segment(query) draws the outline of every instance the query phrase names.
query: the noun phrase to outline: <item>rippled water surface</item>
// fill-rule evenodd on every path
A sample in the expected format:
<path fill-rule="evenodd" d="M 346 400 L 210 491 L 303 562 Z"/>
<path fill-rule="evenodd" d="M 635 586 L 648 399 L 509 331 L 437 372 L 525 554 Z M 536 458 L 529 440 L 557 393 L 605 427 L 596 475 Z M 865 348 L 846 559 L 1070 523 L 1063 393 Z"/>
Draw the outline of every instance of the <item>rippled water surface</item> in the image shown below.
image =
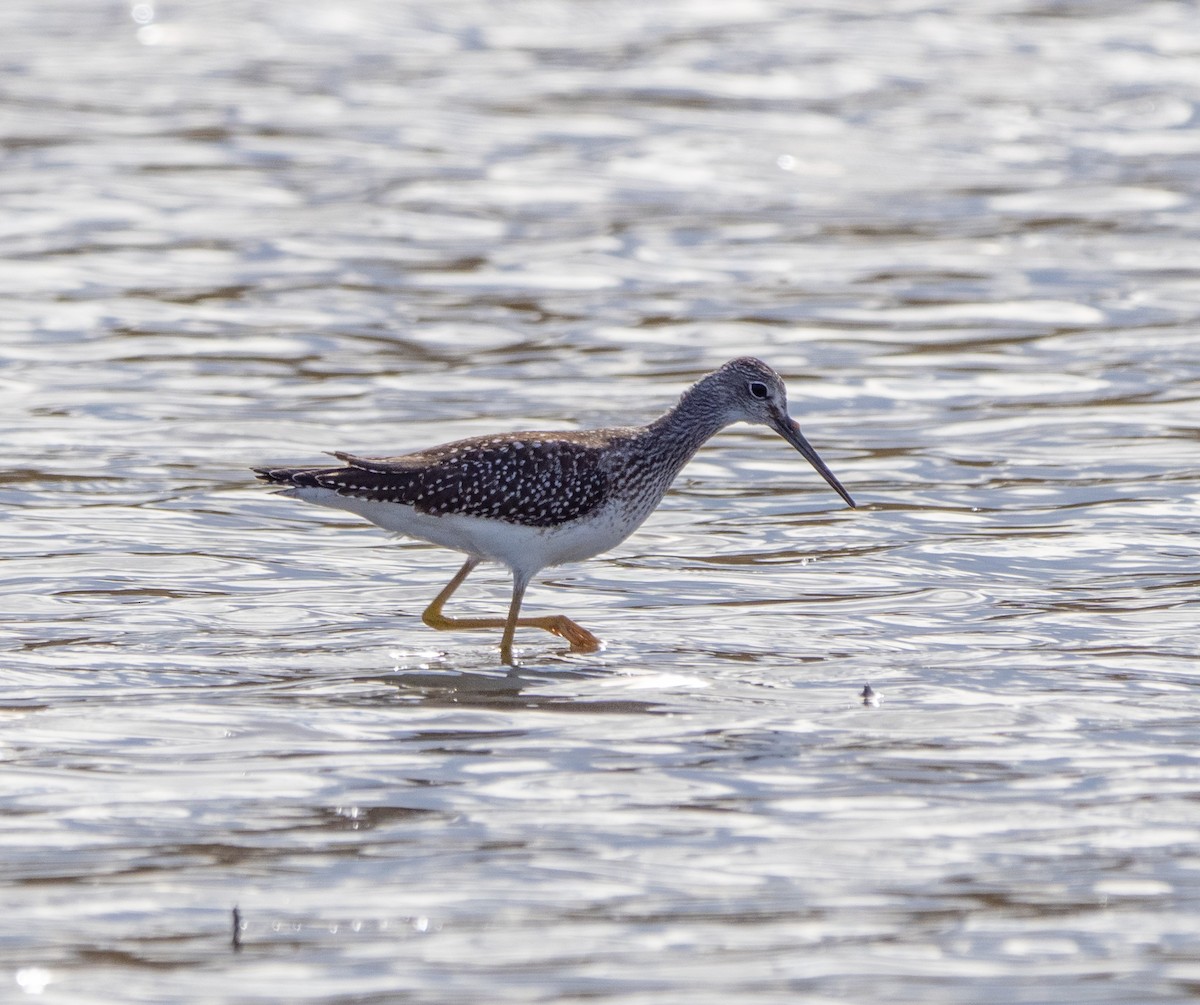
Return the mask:
<path fill-rule="evenodd" d="M 0 502 L 1 999 L 75 1002 L 1186 1002 L 1200 995 L 1200 803 L 1197 504 L 1200 499 L 1200 18 L 1193 4 L 1031 0 L 779 2 L 137 3 L 15 1 L 0 10 Z M 803 429 L 862 505 L 853 512 L 773 433 L 739 425 L 709 443 L 642 531 L 605 557 L 544 573 L 526 609 L 567 611 L 608 643 L 587 657 L 532 629 L 519 635 L 520 670 L 499 666 L 495 633 L 435 634 L 418 614 L 458 566 L 459 557 L 263 491 L 249 464 L 318 460 L 325 449 L 387 454 L 490 431 L 647 421 L 706 370 L 749 352 L 784 372 Z M 457 612 L 501 613 L 507 575 L 479 571 L 453 601 Z"/>

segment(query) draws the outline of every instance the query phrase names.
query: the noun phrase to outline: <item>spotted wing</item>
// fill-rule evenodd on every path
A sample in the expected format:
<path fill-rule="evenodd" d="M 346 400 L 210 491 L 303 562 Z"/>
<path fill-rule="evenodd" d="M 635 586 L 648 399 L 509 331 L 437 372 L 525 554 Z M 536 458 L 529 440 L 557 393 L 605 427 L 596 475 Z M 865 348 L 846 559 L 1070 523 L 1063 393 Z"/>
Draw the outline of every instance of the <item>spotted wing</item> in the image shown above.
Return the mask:
<path fill-rule="evenodd" d="M 431 515 L 462 514 L 536 527 L 551 527 L 585 516 L 599 506 L 607 495 L 608 483 L 601 462 L 602 446 L 575 438 L 558 438 L 551 434 L 529 434 L 524 436 L 467 440 L 399 457 L 366 458 L 344 453 L 334 455 L 346 466 L 330 468 L 257 469 L 261 479 L 276 483 L 327 488 L 344 495 L 379 501 L 406 504 Z"/>

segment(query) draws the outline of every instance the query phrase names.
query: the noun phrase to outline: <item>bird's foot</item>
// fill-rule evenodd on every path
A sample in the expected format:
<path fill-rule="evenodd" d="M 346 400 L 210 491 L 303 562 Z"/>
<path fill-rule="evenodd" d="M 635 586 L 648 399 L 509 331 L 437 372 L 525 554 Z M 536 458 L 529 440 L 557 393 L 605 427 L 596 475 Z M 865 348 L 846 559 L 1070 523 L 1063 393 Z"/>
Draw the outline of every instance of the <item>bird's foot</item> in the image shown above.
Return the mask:
<path fill-rule="evenodd" d="M 598 651 L 602 645 L 601 640 L 587 630 L 563 615 L 555 615 L 545 619 L 546 623 L 540 626 L 549 632 L 566 640 L 570 644 L 572 652 L 589 653 Z"/>

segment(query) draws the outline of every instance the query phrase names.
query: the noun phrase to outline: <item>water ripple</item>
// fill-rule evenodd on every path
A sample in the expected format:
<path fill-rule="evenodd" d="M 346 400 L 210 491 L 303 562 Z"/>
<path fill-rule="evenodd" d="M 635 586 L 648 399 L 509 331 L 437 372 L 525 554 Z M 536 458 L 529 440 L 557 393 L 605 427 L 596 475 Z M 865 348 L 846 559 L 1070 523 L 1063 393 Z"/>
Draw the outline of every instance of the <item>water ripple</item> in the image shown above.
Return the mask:
<path fill-rule="evenodd" d="M 1198 407 L 1194 14 L 1188 5 L 721 3 L 440 5 L 96 4 L 6 4 L 0 358 L 3 531 L 1 702 L 6 903 L 0 980 L 46 1000 L 155 1002 L 223 1001 L 679 999 L 693 1001 L 1188 1001 L 1196 988 L 1196 483 Z M 567 610 L 607 642 L 585 657 L 534 633 L 518 639 L 522 668 L 500 666 L 492 633 L 435 635 L 419 613 L 457 568 L 457 558 L 261 492 L 247 466 L 319 458 L 324 450 L 390 453 L 506 428 L 573 428 L 650 419 L 707 368 L 749 351 L 787 374 L 793 413 L 862 506 L 850 512 L 773 433 L 737 426 L 706 446 L 646 527 L 608 557 L 551 571 L 529 589 L 529 610 Z M 453 600 L 459 610 L 500 615 L 508 577 L 482 568 Z"/>

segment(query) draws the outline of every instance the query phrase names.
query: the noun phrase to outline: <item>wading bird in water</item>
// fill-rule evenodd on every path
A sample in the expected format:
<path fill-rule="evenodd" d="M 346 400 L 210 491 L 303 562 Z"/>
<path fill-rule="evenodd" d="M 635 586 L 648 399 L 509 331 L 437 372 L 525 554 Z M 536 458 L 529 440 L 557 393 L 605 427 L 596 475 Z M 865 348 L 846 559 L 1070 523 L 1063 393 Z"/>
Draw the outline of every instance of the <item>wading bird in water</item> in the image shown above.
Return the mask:
<path fill-rule="evenodd" d="M 533 576 L 545 567 L 582 560 L 610 549 L 631 535 L 659 504 L 675 477 L 701 446 L 722 428 L 740 421 L 771 427 L 796 449 L 852 508 L 854 500 L 817 454 L 788 413 L 783 379 L 761 360 L 745 357 L 732 360 L 688 388 L 675 406 L 649 425 L 560 432 L 514 432 L 466 439 L 399 456 L 361 457 L 341 452 L 333 454 L 341 465 L 254 469 L 262 481 L 286 486 L 280 494 L 355 513 L 387 530 L 462 552 L 467 556 L 462 567 L 422 614 L 425 624 L 439 630 L 501 628 L 501 660 L 512 665 L 515 628 L 536 627 L 567 640 L 574 651 L 593 652 L 601 645 L 596 637 L 563 614 L 520 617 L 523 595 Z M 507 618 L 448 618 L 442 607 L 479 563 L 497 561 L 510 569 L 514 582 Z"/>

